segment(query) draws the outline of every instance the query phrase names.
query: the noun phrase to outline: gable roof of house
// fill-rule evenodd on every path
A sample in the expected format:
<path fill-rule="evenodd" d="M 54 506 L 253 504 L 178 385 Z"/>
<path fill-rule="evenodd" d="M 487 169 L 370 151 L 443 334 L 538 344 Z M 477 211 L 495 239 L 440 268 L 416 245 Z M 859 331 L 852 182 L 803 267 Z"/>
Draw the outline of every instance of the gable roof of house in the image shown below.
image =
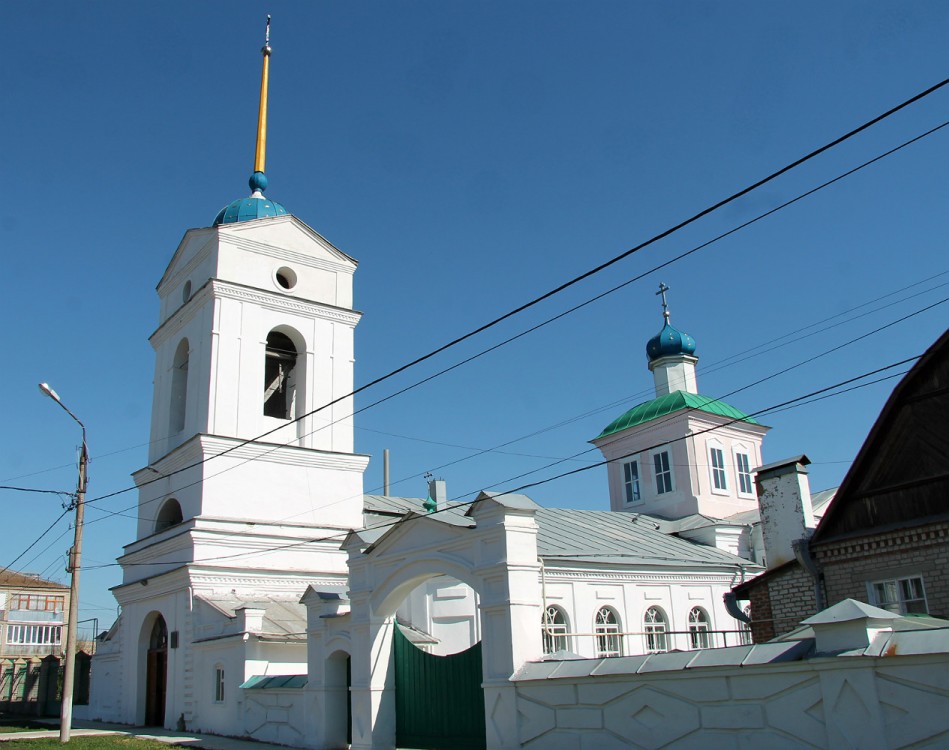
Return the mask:
<path fill-rule="evenodd" d="M 949 329 L 922 356 L 896 386 L 868 435 L 812 539 L 814 546 L 841 538 L 942 520 L 949 517 L 949 467 L 946 460 L 949 448 Z"/>
<path fill-rule="evenodd" d="M 31 588 L 40 589 L 56 589 L 69 590 L 68 586 L 42 578 L 37 575 L 24 574 L 7 568 L 0 568 L 0 587 L 17 588 L 27 589 Z"/>

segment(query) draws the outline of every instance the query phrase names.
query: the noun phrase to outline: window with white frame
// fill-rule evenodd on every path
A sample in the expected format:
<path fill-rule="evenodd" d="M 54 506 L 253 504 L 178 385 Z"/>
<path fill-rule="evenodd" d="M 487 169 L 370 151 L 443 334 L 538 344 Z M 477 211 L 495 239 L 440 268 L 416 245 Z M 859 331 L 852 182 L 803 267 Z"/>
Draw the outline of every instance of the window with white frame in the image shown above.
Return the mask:
<path fill-rule="evenodd" d="M 621 639 L 618 618 L 615 611 L 609 607 L 603 607 L 598 610 L 595 620 L 595 628 L 597 657 L 610 657 L 622 655 Z"/>
<path fill-rule="evenodd" d="M 714 489 L 720 491 L 727 491 L 727 481 L 725 467 L 724 452 L 721 447 L 714 446 L 710 446 L 709 451 L 712 483 Z"/>
<path fill-rule="evenodd" d="M 650 653 L 655 653 L 668 651 L 668 642 L 666 617 L 661 609 L 655 606 L 647 609 L 644 618 L 644 631 L 646 643 L 646 651 Z"/>
<path fill-rule="evenodd" d="M 543 619 L 542 628 L 543 652 L 549 654 L 567 650 L 567 622 L 565 612 L 557 606 L 551 605 L 546 608 Z"/>
<path fill-rule="evenodd" d="M 61 645 L 62 625 L 17 624 L 7 626 L 7 644 L 12 645 Z"/>
<path fill-rule="evenodd" d="M 928 607 L 921 575 L 908 577 L 868 582 L 868 592 L 872 604 L 892 612 L 902 614 L 928 614 Z"/>
<path fill-rule="evenodd" d="M 671 492 L 673 488 L 671 467 L 669 453 L 668 451 L 662 451 L 653 455 L 656 482 L 657 490 L 657 494 L 663 494 Z"/>
<path fill-rule="evenodd" d="M 738 490 L 740 495 L 753 495 L 754 491 L 750 466 L 750 459 L 749 454 L 742 452 L 735 452 L 736 473 L 738 481 Z"/>
<path fill-rule="evenodd" d="M 641 501 L 639 470 L 638 461 L 634 460 L 623 463 L 625 499 L 626 503 L 637 503 Z"/>
<path fill-rule="evenodd" d="M 214 685 L 214 703 L 220 703 L 224 702 L 225 693 L 224 684 L 224 669 L 220 664 L 215 666 Z"/>
<path fill-rule="evenodd" d="M 707 613 L 700 607 L 695 607 L 689 612 L 688 627 L 691 649 L 705 649 L 710 647 L 709 622 Z"/>

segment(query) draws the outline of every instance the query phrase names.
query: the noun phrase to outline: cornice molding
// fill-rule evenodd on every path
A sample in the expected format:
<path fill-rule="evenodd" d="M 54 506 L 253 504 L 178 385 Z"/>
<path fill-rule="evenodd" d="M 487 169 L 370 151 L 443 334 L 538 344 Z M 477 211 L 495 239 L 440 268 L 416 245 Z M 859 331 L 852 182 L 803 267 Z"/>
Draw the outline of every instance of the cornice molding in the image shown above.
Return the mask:
<path fill-rule="evenodd" d="M 334 307 L 325 303 L 280 294 L 217 279 L 211 279 L 211 290 L 215 298 L 225 298 L 254 303 L 263 307 L 280 312 L 293 312 L 302 313 L 312 317 L 342 324 L 355 328 L 361 317 L 361 313 L 347 308 Z"/>
<path fill-rule="evenodd" d="M 279 259 L 317 269 L 338 273 L 342 273 L 352 276 L 355 271 L 355 266 L 343 261 L 333 261 L 314 257 L 298 251 L 290 250 L 247 238 L 228 234 L 221 234 L 221 245 L 230 245 L 236 248 L 275 259 Z"/>

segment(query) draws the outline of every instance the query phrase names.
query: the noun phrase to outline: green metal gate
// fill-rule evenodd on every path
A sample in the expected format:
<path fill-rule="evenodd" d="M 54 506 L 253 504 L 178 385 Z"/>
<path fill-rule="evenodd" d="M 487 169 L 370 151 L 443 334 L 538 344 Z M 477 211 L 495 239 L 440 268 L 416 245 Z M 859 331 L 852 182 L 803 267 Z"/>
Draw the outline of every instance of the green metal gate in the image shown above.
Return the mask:
<path fill-rule="evenodd" d="M 482 646 L 480 642 L 465 651 L 449 656 L 437 656 L 426 653 L 415 647 L 396 625 L 393 638 L 396 694 L 396 744 L 398 748 L 418 750 L 484 750 L 486 744 L 483 691 L 482 686 Z"/>

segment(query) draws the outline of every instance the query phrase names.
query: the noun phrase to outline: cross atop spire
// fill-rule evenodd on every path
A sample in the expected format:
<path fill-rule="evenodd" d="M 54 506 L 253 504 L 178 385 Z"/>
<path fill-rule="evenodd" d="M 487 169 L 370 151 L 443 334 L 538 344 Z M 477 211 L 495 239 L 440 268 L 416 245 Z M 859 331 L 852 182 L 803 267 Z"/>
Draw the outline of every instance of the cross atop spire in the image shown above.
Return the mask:
<path fill-rule="evenodd" d="M 662 282 L 659 285 L 659 291 L 655 294 L 662 297 L 663 316 L 666 323 L 670 323 L 670 313 L 668 307 L 666 296 L 666 292 L 671 289 Z"/>
<path fill-rule="evenodd" d="M 251 179 L 251 188 L 256 192 L 262 192 L 266 189 L 267 181 L 264 176 L 266 156 L 267 112 L 269 77 L 269 61 L 271 53 L 270 40 L 270 26 L 271 16 L 268 14 L 266 24 L 265 43 L 261 50 L 263 57 L 263 63 L 261 83 L 256 150 L 255 154 L 254 175 Z M 259 174 L 263 179 L 255 179 Z"/>

